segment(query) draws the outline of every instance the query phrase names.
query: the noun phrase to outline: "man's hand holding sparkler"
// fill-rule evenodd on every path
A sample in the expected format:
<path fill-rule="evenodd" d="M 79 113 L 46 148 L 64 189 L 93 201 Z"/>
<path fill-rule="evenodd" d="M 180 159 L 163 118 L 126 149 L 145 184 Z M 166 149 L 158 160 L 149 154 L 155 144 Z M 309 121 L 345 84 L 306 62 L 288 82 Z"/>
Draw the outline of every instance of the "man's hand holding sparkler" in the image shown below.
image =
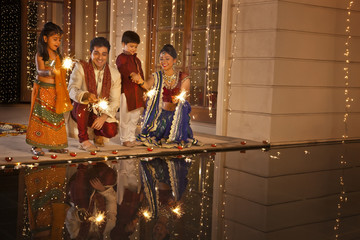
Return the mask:
<path fill-rule="evenodd" d="M 87 92 L 83 95 L 82 100 L 83 101 L 85 101 L 83 102 L 88 101 L 90 103 L 97 103 L 98 101 L 98 99 L 95 94 L 88 92 Z"/>

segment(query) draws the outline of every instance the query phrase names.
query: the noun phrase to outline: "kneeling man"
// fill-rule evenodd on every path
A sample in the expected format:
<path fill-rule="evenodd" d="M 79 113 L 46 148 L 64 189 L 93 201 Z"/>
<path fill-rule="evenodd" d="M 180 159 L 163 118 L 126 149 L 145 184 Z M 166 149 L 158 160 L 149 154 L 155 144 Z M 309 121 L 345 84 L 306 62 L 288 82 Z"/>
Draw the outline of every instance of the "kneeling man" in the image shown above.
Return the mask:
<path fill-rule="evenodd" d="M 107 63 L 110 47 L 109 41 L 102 37 L 95 37 L 90 43 L 90 51 L 91 57 L 89 62 L 81 61 L 75 65 L 70 77 L 68 89 L 70 97 L 73 101 L 74 108 L 71 113 L 71 117 L 77 122 L 79 142 L 80 142 L 80 148 L 89 151 L 97 150 L 97 146 L 104 146 L 104 137 L 111 138 L 117 134 L 118 130 L 118 124 L 115 116 L 120 104 L 121 84 L 121 80 L 120 75 L 117 69 L 112 67 Z M 101 99 L 105 99 L 109 102 L 106 111 L 94 112 L 90 105 L 97 103 Z M 94 141 L 95 145 L 90 142 L 87 130 L 88 126 L 94 129 L 95 139 Z"/>

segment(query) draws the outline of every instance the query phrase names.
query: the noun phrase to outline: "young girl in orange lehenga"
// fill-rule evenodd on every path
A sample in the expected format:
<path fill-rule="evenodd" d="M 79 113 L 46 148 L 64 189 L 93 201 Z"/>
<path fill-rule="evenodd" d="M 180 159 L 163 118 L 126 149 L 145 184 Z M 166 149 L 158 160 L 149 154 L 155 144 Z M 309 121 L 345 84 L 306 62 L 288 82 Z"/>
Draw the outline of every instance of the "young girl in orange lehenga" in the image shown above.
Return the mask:
<path fill-rule="evenodd" d="M 72 106 L 69 98 L 65 79 L 66 73 L 65 69 L 61 69 L 61 65 L 62 57 L 59 51 L 59 47 L 61 43 L 61 39 L 63 32 L 59 26 L 51 22 L 47 22 L 44 26 L 40 34 L 38 42 L 38 48 L 36 56 L 36 64 L 38 76 L 34 83 L 32 94 L 31 110 L 26 138 L 28 144 L 33 146 L 31 151 L 34 155 L 41 156 L 45 155 L 42 148 L 49 149 L 50 152 L 62 153 L 66 153 L 69 151 L 65 148 L 68 147 L 64 116 L 63 113 L 71 110 Z"/>

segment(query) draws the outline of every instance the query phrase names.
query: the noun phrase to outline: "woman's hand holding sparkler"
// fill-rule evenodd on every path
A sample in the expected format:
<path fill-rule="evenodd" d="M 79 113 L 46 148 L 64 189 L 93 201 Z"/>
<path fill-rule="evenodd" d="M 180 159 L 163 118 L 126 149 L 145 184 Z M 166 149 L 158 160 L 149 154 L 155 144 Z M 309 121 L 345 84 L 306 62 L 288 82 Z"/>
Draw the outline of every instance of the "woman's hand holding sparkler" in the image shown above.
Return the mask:
<path fill-rule="evenodd" d="M 176 96 L 172 96 L 172 102 L 175 104 L 177 104 L 179 101 L 184 102 L 186 98 L 186 91 L 183 90 L 180 94 Z"/>

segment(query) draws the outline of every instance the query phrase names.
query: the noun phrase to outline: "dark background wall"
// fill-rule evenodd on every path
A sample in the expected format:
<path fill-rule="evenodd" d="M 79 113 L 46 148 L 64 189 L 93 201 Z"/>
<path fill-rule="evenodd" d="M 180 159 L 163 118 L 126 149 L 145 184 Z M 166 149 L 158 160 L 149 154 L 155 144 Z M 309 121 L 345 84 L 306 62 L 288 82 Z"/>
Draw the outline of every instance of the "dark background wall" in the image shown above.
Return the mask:
<path fill-rule="evenodd" d="M 14 103 L 19 102 L 20 92 L 20 74 L 21 52 L 21 0 L 0 0 L 0 103 Z"/>

